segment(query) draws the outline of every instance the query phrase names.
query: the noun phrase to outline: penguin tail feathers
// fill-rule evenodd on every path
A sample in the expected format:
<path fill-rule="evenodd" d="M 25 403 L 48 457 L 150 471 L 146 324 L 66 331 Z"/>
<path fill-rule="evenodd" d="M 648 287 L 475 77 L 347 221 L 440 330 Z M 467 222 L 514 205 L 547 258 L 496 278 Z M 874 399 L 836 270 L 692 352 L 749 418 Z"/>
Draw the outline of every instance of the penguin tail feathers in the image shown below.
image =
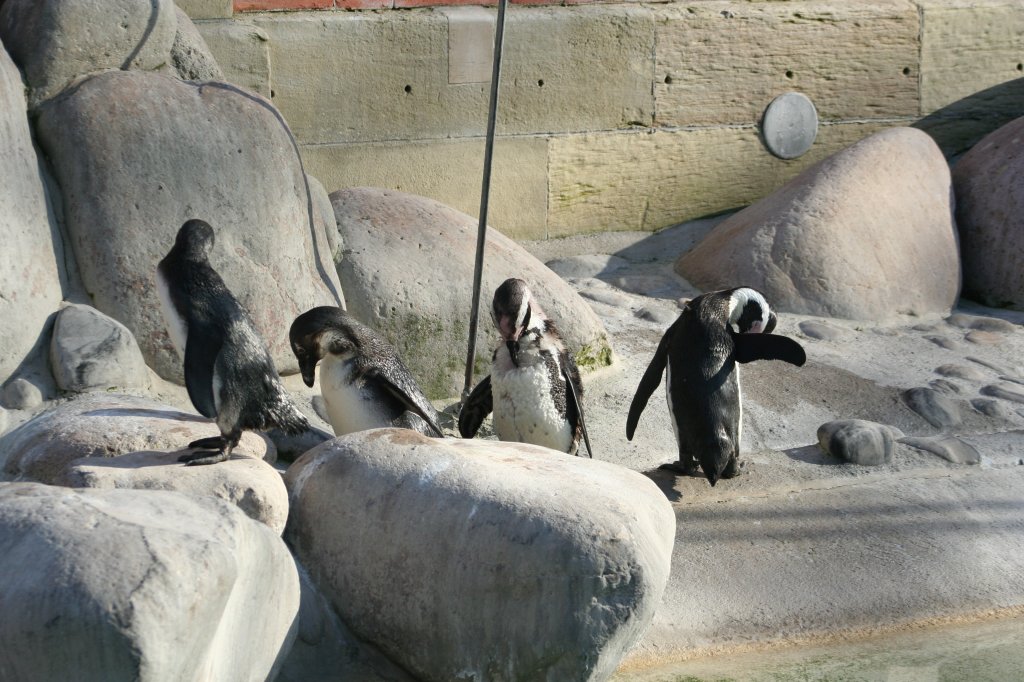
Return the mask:
<path fill-rule="evenodd" d="M 271 413 L 272 426 L 275 426 L 290 435 L 297 435 L 312 428 L 307 418 L 302 414 L 291 400 L 285 395 L 279 397 L 277 403 Z"/>

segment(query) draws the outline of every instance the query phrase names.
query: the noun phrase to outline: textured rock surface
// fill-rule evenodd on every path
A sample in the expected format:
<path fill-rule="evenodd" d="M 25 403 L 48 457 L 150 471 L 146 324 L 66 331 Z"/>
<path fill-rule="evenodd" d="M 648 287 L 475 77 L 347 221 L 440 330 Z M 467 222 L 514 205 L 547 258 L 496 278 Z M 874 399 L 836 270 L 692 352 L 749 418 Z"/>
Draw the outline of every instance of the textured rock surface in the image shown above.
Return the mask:
<path fill-rule="evenodd" d="M 940 436 L 936 437 L 908 437 L 900 438 L 899 443 L 930 452 L 952 463 L 972 465 L 977 464 L 981 461 L 979 453 L 974 447 L 958 438 L 950 436 Z"/>
<path fill-rule="evenodd" d="M 180 379 L 180 362 L 167 334 L 154 285 L 155 266 L 171 247 L 183 221 L 197 216 L 213 224 L 217 240 L 210 259 L 238 300 L 248 309 L 282 373 L 298 370 L 286 333 L 294 317 L 317 304 L 337 304 L 332 292 L 339 290 L 323 227 L 317 220 L 293 140 L 274 107 L 260 97 L 223 83 L 192 84 L 152 73 L 110 72 L 86 80 L 70 94 L 42 107 L 36 130 L 62 188 L 68 231 L 85 286 L 92 294 L 96 307 L 125 324 L 133 332 L 149 365 L 165 378 Z"/>
<path fill-rule="evenodd" d="M 237 17 L 224 21 L 202 21 L 196 27 L 202 36 L 224 74 L 223 79 L 269 98 L 271 94 L 270 80 L 271 70 L 269 45 L 267 33 L 253 24 Z"/>
<path fill-rule="evenodd" d="M 167 63 L 176 33 L 176 9 L 172 0 L 80 0 L 73 2 L 58 0 L 6 0 L 0 9 L 0 36 L 11 55 L 23 70 L 30 90 L 29 100 L 32 108 L 57 94 L 79 76 L 110 69 L 155 69 Z"/>
<path fill-rule="evenodd" d="M 80 491 L 28 483 L 0 483 L 0 601 L 5 609 L 0 624 L 0 670 L 11 680 L 207 680 L 240 681 L 271 679 L 282 653 L 291 646 L 299 604 L 299 582 L 294 562 L 281 538 L 226 503 L 167 492 L 143 491 Z"/>
<path fill-rule="evenodd" d="M 51 217 L 27 118 L 23 83 L 18 69 L 0 45 L 0 145 L 3 161 L 0 165 L 0 231 L 3 246 L 0 250 L 0 335 L 0 383 L 6 380 L 32 349 L 43 332 L 48 317 L 55 312 L 62 296 L 53 236 L 56 229 Z"/>
<path fill-rule="evenodd" d="M 949 310 L 956 300 L 959 286 L 959 266 L 948 165 L 939 149 L 927 134 L 904 127 L 880 132 L 810 168 L 780 190 L 720 223 L 701 244 L 678 260 L 675 271 L 705 291 L 744 284 L 761 290 L 776 309 L 827 317 L 881 320 L 903 313 L 923 313 Z"/>
<path fill-rule="evenodd" d="M 891 462 L 894 450 L 894 438 L 890 427 L 884 425 L 857 419 L 831 421 L 818 428 L 817 435 L 820 447 L 828 454 L 854 464 L 869 466 L 875 466 Z"/>
<path fill-rule="evenodd" d="M 931 388 L 923 387 L 914 387 L 903 392 L 902 397 L 904 403 L 931 424 L 938 428 L 954 427 L 960 424 L 962 420 L 959 406 L 956 401 L 952 400 L 945 395 Z"/>
<path fill-rule="evenodd" d="M 360 637 L 376 644 L 397 663 L 420 679 L 603 679 L 648 626 L 667 580 L 674 525 L 672 509 L 661 492 L 647 478 L 608 463 L 570 457 L 537 446 L 468 440 L 434 440 L 406 430 L 381 429 L 335 439 L 301 457 L 285 474 L 292 505 L 286 537 L 332 605 Z"/>
<path fill-rule="evenodd" d="M 980 141 L 956 163 L 952 175 L 957 198 L 956 212 L 963 261 L 964 295 L 986 304 L 999 307 L 1006 306 L 1024 310 L 1024 116 L 1000 128 Z"/>
<path fill-rule="evenodd" d="M 283 532 L 288 512 L 287 492 L 279 472 L 266 462 L 250 457 L 234 457 L 215 466 L 187 466 L 176 461 L 180 453 L 143 451 L 108 458 L 92 457 L 73 460 L 56 480 L 44 480 L 40 482 L 80 488 L 157 490 L 177 491 L 194 496 L 219 498 L 238 507 L 251 518 L 265 524 L 278 534 Z"/>
<path fill-rule="evenodd" d="M 177 20 L 176 25 L 177 29 L 175 37 L 170 53 L 170 61 L 180 79 L 186 80 L 199 81 L 215 80 L 220 81 L 225 80 L 223 73 L 196 27 L 185 12 L 179 8 L 175 7 Z"/>
<path fill-rule="evenodd" d="M 463 383 L 478 220 L 432 200 L 395 191 L 371 188 L 359 188 L 334 191 L 331 196 L 344 248 L 337 269 L 349 301 L 349 310 L 357 319 L 381 332 L 397 349 L 429 398 L 443 398 L 460 394 Z M 494 291 L 506 278 L 516 276 L 527 282 L 539 304 L 559 328 L 582 371 L 610 362 L 611 353 L 606 334 L 596 315 L 565 282 L 517 244 L 494 230 L 488 230 L 477 344 L 476 378 L 489 371 L 490 355 L 498 338 L 488 314 Z"/>
<path fill-rule="evenodd" d="M 148 388 L 150 383 L 147 367 L 135 339 L 124 325 L 87 305 L 72 304 L 63 308 L 56 317 L 50 348 L 51 369 L 60 390 L 75 392 L 86 392 L 92 389 L 128 388 Z"/>
<path fill-rule="evenodd" d="M 59 480 L 69 463 L 81 457 L 111 457 L 146 450 L 179 450 L 195 439 L 218 435 L 219 431 L 213 422 L 196 414 L 186 413 L 151 400 L 131 396 L 105 393 L 91 393 L 51 408 L 9 432 L 0 441 L 0 462 L 6 475 L 47 482 Z M 276 452 L 268 440 L 253 432 L 245 432 L 233 453 L 274 461 Z"/>

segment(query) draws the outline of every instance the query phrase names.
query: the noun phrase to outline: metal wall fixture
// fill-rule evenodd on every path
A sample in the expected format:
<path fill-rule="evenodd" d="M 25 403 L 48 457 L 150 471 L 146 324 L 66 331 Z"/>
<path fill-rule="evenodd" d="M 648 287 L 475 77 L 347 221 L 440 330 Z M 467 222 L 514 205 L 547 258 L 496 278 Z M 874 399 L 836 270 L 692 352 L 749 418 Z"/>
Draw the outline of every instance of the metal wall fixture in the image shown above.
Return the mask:
<path fill-rule="evenodd" d="M 768 105 L 763 116 L 761 126 L 762 140 L 769 152 L 780 159 L 795 159 L 807 152 L 815 141 L 818 128 L 818 116 L 813 102 L 806 96 L 797 92 L 789 92 L 777 97 Z"/>

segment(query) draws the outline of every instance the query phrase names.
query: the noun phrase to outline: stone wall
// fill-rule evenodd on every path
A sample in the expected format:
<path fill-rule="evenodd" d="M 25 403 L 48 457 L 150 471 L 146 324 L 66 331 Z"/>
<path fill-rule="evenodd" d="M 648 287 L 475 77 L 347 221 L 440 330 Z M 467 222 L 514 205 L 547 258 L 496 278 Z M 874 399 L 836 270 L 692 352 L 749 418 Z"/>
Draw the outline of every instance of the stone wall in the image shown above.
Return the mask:
<path fill-rule="evenodd" d="M 963 152 L 986 133 L 1024 113 L 1024 57 L 1018 37 L 1024 33 L 1024 4 L 1017 0 L 803 0 L 756 2 L 701 0 L 685 3 L 572 3 L 568 6 L 515 4 L 508 11 L 489 223 L 515 238 L 534 239 L 605 230 L 656 230 L 685 220 L 746 205 L 776 189 L 811 164 L 884 127 L 914 125 L 931 133 L 950 158 Z M 336 0 L 234 0 L 179 0 L 199 28 L 229 80 L 272 97 L 300 140 L 307 167 L 329 190 L 370 185 L 426 195 L 473 215 L 478 212 L 495 8 L 463 5 L 352 12 L 338 8 L 369 6 Z M 815 103 L 820 121 L 816 142 L 803 157 L 787 161 L 773 157 L 760 142 L 759 121 L 769 102 L 789 90 L 802 92 Z M 374 7 L 408 7 L 408 3 L 372 0 Z M 300 8 L 304 11 L 244 11 L 268 7 Z"/>

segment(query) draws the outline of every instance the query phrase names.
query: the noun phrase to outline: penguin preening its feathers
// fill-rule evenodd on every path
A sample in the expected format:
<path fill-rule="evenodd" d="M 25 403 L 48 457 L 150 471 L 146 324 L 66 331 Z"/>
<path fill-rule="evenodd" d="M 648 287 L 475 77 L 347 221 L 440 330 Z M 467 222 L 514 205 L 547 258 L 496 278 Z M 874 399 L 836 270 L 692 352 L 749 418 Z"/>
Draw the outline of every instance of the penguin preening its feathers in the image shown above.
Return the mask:
<path fill-rule="evenodd" d="M 788 337 L 772 334 L 778 319 L 760 292 L 747 286 L 702 294 L 688 302 L 675 322 L 668 328 L 639 384 L 629 409 L 626 427 L 627 439 L 632 440 L 641 414 L 665 373 L 666 377 L 666 398 L 678 445 L 679 461 L 662 467 L 686 475 L 695 474 L 698 463 L 713 487 L 720 478 L 730 478 L 739 472 L 739 453 L 742 430 L 741 393 L 737 363 L 776 359 L 799 366 L 805 363 L 806 355 L 802 346 Z"/>
<path fill-rule="evenodd" d="M 466 439 L 474 436 L 487 414 L 493 412 L 495 432 L 500 440 L 533 443 L 572 454 L 577 453 L 582 436 L 589 456 L 593 456 L 586 428 L 582 404 L 583 388 L 578 369 L 556 327 L 533 298 L 526 283 L 522 279 L 509 278 L 495 290 L 491 310 L 492 320 L 502 339 L 492 355 L 491 373 L 478 383 L 462 405 L 459 416 L 459 433 Z"/>
<path fill-rule="evenodd" d="M 438 423 L 438 415 L 393 347 L 376 332 L 338 307 L 323 306 L 306 311 L 293 322 L 289 334 L 292 349 L 299 362 L 303 380 L 310 387 L 314 386 L 316 366 L 320 363 L 320 383 L 329 418 L 336 435 L 385 426 L 397 426 L 416 430 L 427 435 L 445 436 Z"/>
<path fill-rule="evenodd" d="M 185 383 L 190 400 L 199 413 L 216 421 L 222 435 L 193 441 L 188 447 L 208 451 L 182 455 L 178 460 L 191 465 L 216 463 L 227 459 L 239 441 L 243 430 L 266 430 L 276 427 L 290 434 L 301 433 L 310 427 L 285 390 L 265 344 L 248 315 L 210 264 L 208 258 L 215 241 L 213 227 L 201 220 L 193 219 L 185 222 L 179 230 L 173 247 L 157 266 L 158 295 L 172 341 L 183 360 Z"/>

